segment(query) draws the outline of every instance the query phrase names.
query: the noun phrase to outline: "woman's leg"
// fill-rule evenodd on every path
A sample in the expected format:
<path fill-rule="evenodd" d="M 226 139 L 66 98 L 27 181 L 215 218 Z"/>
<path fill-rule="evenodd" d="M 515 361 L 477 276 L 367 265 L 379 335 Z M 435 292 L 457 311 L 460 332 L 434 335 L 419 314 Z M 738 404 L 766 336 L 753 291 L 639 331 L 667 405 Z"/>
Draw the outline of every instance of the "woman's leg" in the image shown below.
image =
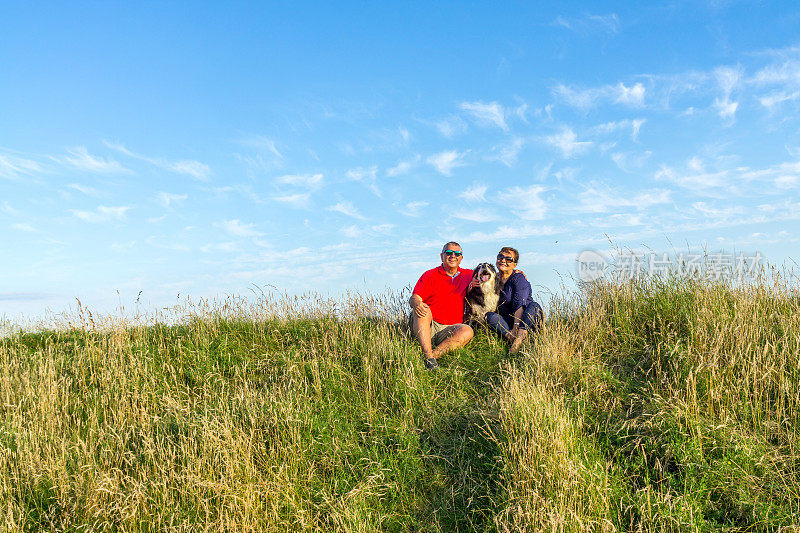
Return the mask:
<path fill-rule="evenodd" d="M 537 302 L 533 302 L 525 307 L 522 315 L 520 327 L 526 329 L 532 333 L 537 332 L 543 324 L 544 318 L 543 312 L 541 307 Z"/>
<path fill-rule="evenodd" d="M 486 323 L 496 332 L 503 338 L 508 340 L 508 338 L 511 333 L 508 324 L 501 315 L 495 312 L 488 312 L 485 316 Z"/>

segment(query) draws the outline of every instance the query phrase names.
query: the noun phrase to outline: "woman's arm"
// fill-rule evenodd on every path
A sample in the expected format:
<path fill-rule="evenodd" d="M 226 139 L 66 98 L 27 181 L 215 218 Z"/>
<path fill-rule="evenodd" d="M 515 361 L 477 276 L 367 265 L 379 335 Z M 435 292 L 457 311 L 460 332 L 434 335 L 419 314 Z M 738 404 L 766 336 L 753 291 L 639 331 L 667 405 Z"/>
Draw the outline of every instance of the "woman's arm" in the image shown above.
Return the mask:
<path fill-rule="evenodd" d="M 523 307 L 532 294 L 531 286 L 527 279 L 521 273 L 516 273 L 508 280 L 507 285 L 511 283 L 511 295 L 509 308 L 516 311 Z"/>

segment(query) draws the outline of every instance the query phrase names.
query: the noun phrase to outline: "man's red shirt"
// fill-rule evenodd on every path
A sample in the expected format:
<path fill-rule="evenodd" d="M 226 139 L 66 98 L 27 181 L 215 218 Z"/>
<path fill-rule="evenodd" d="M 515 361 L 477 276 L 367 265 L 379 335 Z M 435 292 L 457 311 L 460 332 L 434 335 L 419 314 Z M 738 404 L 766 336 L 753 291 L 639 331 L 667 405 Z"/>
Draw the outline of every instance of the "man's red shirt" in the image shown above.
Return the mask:
<path fill-rule="evenodd" d="M 472 271 L 468 269 L 458 268 L 458 274 L 454 277 L 449 276 L 441 265 L 423 273 L 413 289 L 413 294 L 417 295 L 430 307 L 434 321 L 448 325 L 462 323 L 464 316 L 464 298 L 472 276 Z"/>

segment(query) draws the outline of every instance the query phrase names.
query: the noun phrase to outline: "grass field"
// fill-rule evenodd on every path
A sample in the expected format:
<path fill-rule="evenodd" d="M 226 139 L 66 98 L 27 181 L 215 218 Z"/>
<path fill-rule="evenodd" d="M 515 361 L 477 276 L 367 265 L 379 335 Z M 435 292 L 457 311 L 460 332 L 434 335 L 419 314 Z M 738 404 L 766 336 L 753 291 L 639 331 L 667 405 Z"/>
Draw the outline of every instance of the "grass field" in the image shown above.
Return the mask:
<path fill-rule="evenodd" d="M 236 299 L 176 309 L 170 321 L 139 326 L 96 320 L 81 310 L 64 330 L 14 334 L 0 341 L 0 515 L 6 530 L 457 531 L 796 531 L 800 518 L 800 300 L 795 289 L 776 274 L 770 281 L 739 288 L 712 281 L 677 279 L 594 285 L 553 301 L 544 331 L 512 359 L 494 336 L 481 330 L 469 346 L 443 358 L 438 372 L 427 372 L 403 324 L 401 298 L 352 296 L 339 300 L 263 296 L 250 304 Z"/>

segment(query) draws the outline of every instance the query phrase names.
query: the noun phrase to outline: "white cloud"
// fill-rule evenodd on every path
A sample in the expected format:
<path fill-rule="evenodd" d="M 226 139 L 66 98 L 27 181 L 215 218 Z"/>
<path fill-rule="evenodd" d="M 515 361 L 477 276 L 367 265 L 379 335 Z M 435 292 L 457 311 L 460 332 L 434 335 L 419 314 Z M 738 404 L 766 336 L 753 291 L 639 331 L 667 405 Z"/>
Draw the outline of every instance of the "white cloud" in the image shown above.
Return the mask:
<path fill-rule="evenodd" d="M 39 231 L 29 224 L 25 223 L 14 223 L 10 226 L 16 230 L 25 232 L 30 233 L 36 233 Z"/>
<path fill-rule="evenodd" d="M 562 100 L 569 105 L 581 110 L 586 111 L 596 106 L 602 101 L 611 101 L 615 103 L 635 107 L 643 107 L 647 90 L 641 82 L 629 87 L 621 82 L 616 85 L 606 85 L 598 87 L 585 89 L 576 89 L 560 84 L 553 88 L 552 92 L 554 96 Z"/>
<path fill-rule="evenodd" d="M 498 200 L 508 209 L 512 210 L 521 218 L 525 220 L 542 220 L 545 216 L 547 209 L 545 201 L 541 198 L 541 194 L 545 192 L 547 188 L 540 185 L 532 185 L 528 187 L 517 186 L 504 190 L 498 194 Z"/>
<path fill-rule="evenodd" d="M 640 83 L 636 83 L 633 87 L 626 87 L 623 83 L 619 83 L 614 89 L 614 102 L 638 107 L 643 105 L 646 91 L 644 86 Z"/>
<path fill-rule="evenodd" d="M 459 242 L 469 243 L 482 242 L 492 242 L 496 243 L 501 242 L 516 241 L 532 237 L 538 237 L 552 235 L 559 233 L 559 230 L 551 226 L 533 225 L 504 225 L 492 232 L 473 232 L 458 238 Z"/>
<path fill-rule="evenodd" d="M 168 209 L 173 203 L 180 203 L 184 201 L 189 197 L 185 194 L 177 194 L 164 192 L 160 192 L 156 195 L 155 199 L 159 204 Z"/>
<path fill-rule="evenodd" d="M 389 177 L 394 177 L 406 174 L 418 164 L 421 159 L 421 155 L 415 155 L 411 160 L 403 161 L 399 162 L 397 165 L 386 170 L 386 175 Z"/>
<path fill-rule="evenodd" d="M 602 32 L 608 34 L 616 34 L 622 29 L 618 15 L 613 13 L 602 15 L 595 15 L 587 14 L 581 17 L 569 18 L 558 16 L 551 24 L 552 26 L 561 27 L 577 33 L 586 35 L 590 33 Z"/>
<path fill-rule="evenodd" d="M 482 223 L 498 220 L 498 217 L 493 213 L 485 209 L 462 209 L 452 213 L 452 217 L 473 222 Z"/>
<path fill-rule="evenodd" d="M 40 164 L 35 161 L 28 159 L 8 154 L 0 154 L 0 178 L 13 179 L 17 179 L 23 176 L 31 176 L 38 173 L 42 173 L 43 169 Z"/>
<path fill-rule="evenodd" d="M 717 111 L 719 116 L 724 119 L 733 119 L 738 108 L 738 103 L 730 99 L 732 92 L 740 85 L 743 75 L 743 69 L 740 67 L 735 68 L 729 67 L 717 67 L 713 73 L 715 78 L 722 93 L 721 97 L 715 98 L 714 103 L 714 107 Z"/>
<path fill-rule="evenodd" d="M 367 168 L 362 167 L 351 169 L 346 172 L 346 176 L 353 181 L 357 181 L 362 183 L 377 196 L 380 198 L 382 195 L 377 185 L 377 180 L 378 166 L 365 167 Z"/>
<path fill-rule="evenodd" d="M 347 216 L 360 220 L 365 220 L 365 216 L 361 215 L 352 203 L 348 201 L 343 201 L 329 207 L 328 206 L 328 210 L 340 213 Z"/>
<path fill-rule="evenodd" d="M 305 193 L 301 193 L 273 196 L 272 199 L 278 202 L 283 203 L 298 209 L 307 209 L 309 208 L 311 192 L 307 192 Z"/>
<path fill-rule="evenodd" d="M 94 188 L 78 184 L 73 183 L 67 185 L 67 187 L 77 191 L 88 196 L 98 196 L 99 192 Z"/>
<path fill-rule="evenodd" d="M 614 152 L 611 154 L 611 158 L 618 167 L 625 172 L 632 173 L 643 167 L 647 159 L 652 155 L 652 151 L 645 151 L 643 152 Z"/>
<path fill-rule="evenodd" d="M 413 201 L 415 202 L 410 202 L 405 205 L 405 210 L 401 212 L 407 216 L 416 217 L 420 217 L 422 209 L 428 206 L 428 202 L 422 201 Z"/>
<path fill-rule="evenodd" d="M 14 208 L 6 201 L 4 201 L 2 205 L 0 207 L 0 211 L 1 211 L 6 214 L 12 216 L 16 216 L 20 214 L 20 211 Z"/>
<path fill-rule="evenodd" d="M 72 214 L 81 220 L 91 223 L 98 223 L 107 222 L 113 220 L 120 220 L 124 219 L 126 214 L 131 208 L 130 206 L 118 206 L 114 207 L 102 206 L 98 206 L 95 211 L 75 210 L 71 210 Z"/>
<path fill-rule="evenodd" d="M 361 227 L 354 225 L 344 227 L 340 229 L 341 233 L 347 237 L 353 239 L 386 235 L 392 232 L 395 226 L 392 224 L 381 224 L 379 225 L 365 226 Z"/>
<path fill-rule="evenodd" d="M 560 150 L 565 158 L 570 158 L 582 153 L 589 149 L 592 145 L 592 141 L 578 141 L 577 136 L 571 128 L 566 127 L 562 127 L 559 133 L 545 138 L 546 142 L 552 146 Z"/>
<path fill-rule="evenodd" d="M 245 138 L 238 141 L 239 144 L 252 148 L 259 152 L 271 154 L 276 159 L 281 159 L 284 157 L 277 148 L 276 142 L 272 139 L 261 135 L 256 135 Z"/>
<path fill-rule="evenodd" d="M 123 166 L 118 162 L 114 160 L 109 160 L 89 154 L 85 146 L 79 146 L 71 150 L 68 150 L 69 156 L 65 156 L 62 160 L 80 170 L 97 173 L 130 173 L 131 171 Z"/>
<path fill-rule="evenodd" d="M 232 253 L 238 251 L 238 246 L 236 242 L 231 241 L 229 242 L 213 243 L 202 246 L 200 249 L 203 253 Z"/>
<path fill-rule="evenodd" d="M 275 179 L 276 183 L 312 189 L 316 189 L 322 186 L 324 179 L 323 174 L 319 173 L 315 174 L 306 174 L 284 175 Z"/>
<path fill-rule="evenodd" d="M 207 165 L 201 162 L 194 160 L 188 160 L 170 161 L 166 159 L 146 156 L 133 151 L 121 144 L 104 141 L 104 144 L 110 148 L 126 155 L 130 157 L 176 173 L 186 175 L 199 181 L 208 181 L 212 173 L 211 168 Z"/>
<path fill-rule="evenodd" d="M 184 160 L 176 162 L 168 163 L 167 162 L 166 167 L 175 172 L 189 176 L 200 181 L 208 181 L 211 174 L 211 170 L 209 166 L 198 161 L 192 160 Z"/>
<path fill-rule="evenodd" d="M 619 130 L 631 129 L 631 138 L 634 142 L 638 142 L 638 137 L 641 127 L 646 121 L 646 119 L 639 118 L 639 119 L 615 121 L 604 123 L 599 125 L 594 128 L 595 133 L 601 135 L 606 135 Z"/>
<path fill-rule="evenodd" d="M 517 138 L 512 139 L 510 143 L 494 148 L 493 151 L 497 153 L 496 159 L 509 167 L 515 166 L 517 162 L 519 154 L 525 146 L 526 142 L 523 138 L 515 137 Z"/>
<path fill-rule="evenodd" d="M 437 122 L 435 125 L 440 134 L 448 139 L 453 137 L 458 134 L 464 133 L 467 129 L 467 125 L 459 116 L 452 116 Z"/>
<path fill-rule="evenodd" d="M 504 131 L 508 131 L 508 127 L 505 120 L 505 110 L 499 103 L 495 102 L 486 103 L 480 102 L 464 102 L 460 104 L 460 108 L 471 116 L 475 122 L 481 125 L 493 125 L 499 127 Z"/>
<path fill-rule="evenodd" d="M 657 189 L 641 192 L 637 194 L 613 189 L 598 185 L 592 185 L 578 196 L 580 204 L 576 211 L 587 213 L 604 213 L 621 209 L 632 208 L 640 210 L 646 209 L 655 205 L 666 203 L 672 199 L 670 191 L 662 189 Z"/>
<path fill-rule="evenodd" d="M 466 201 L 471 203 L 478 202 L 486 202 L 485 195 L 488 188 L 486 185 L 476 183 L 472 185 L 458 195 L 458 196 Z"/>
<path fill-rule="evenodd" d="M 441 174 L 448 177 L 452 176 L 453 169 L 464 165 L 462 159 L 464 155 L 454 150 L 443 152 L 429 156 L 426 161 L 436 169 Z"/>
<path fill-rule="evenodd" d="M 778 91 L 759 98 L 761 105 L 771 110 L 776 107 L 778 107 L 782 104 L 788 101 L 797 101 L 800 97 L 800 91 L 795 91 L 791 93 L 788 93 L 784 91 Z"/>
<path fill-rule="evenodd" d="M 231 220 L 224 220 L 221 222 L 215 224 L 215 225 L 231 235 L 238 237 L 257 237 L 263 235 L 263 233 L 255 229 L 255 224 L 251 223 L 244 223 L 237 219 L 233 219 Z"/>

